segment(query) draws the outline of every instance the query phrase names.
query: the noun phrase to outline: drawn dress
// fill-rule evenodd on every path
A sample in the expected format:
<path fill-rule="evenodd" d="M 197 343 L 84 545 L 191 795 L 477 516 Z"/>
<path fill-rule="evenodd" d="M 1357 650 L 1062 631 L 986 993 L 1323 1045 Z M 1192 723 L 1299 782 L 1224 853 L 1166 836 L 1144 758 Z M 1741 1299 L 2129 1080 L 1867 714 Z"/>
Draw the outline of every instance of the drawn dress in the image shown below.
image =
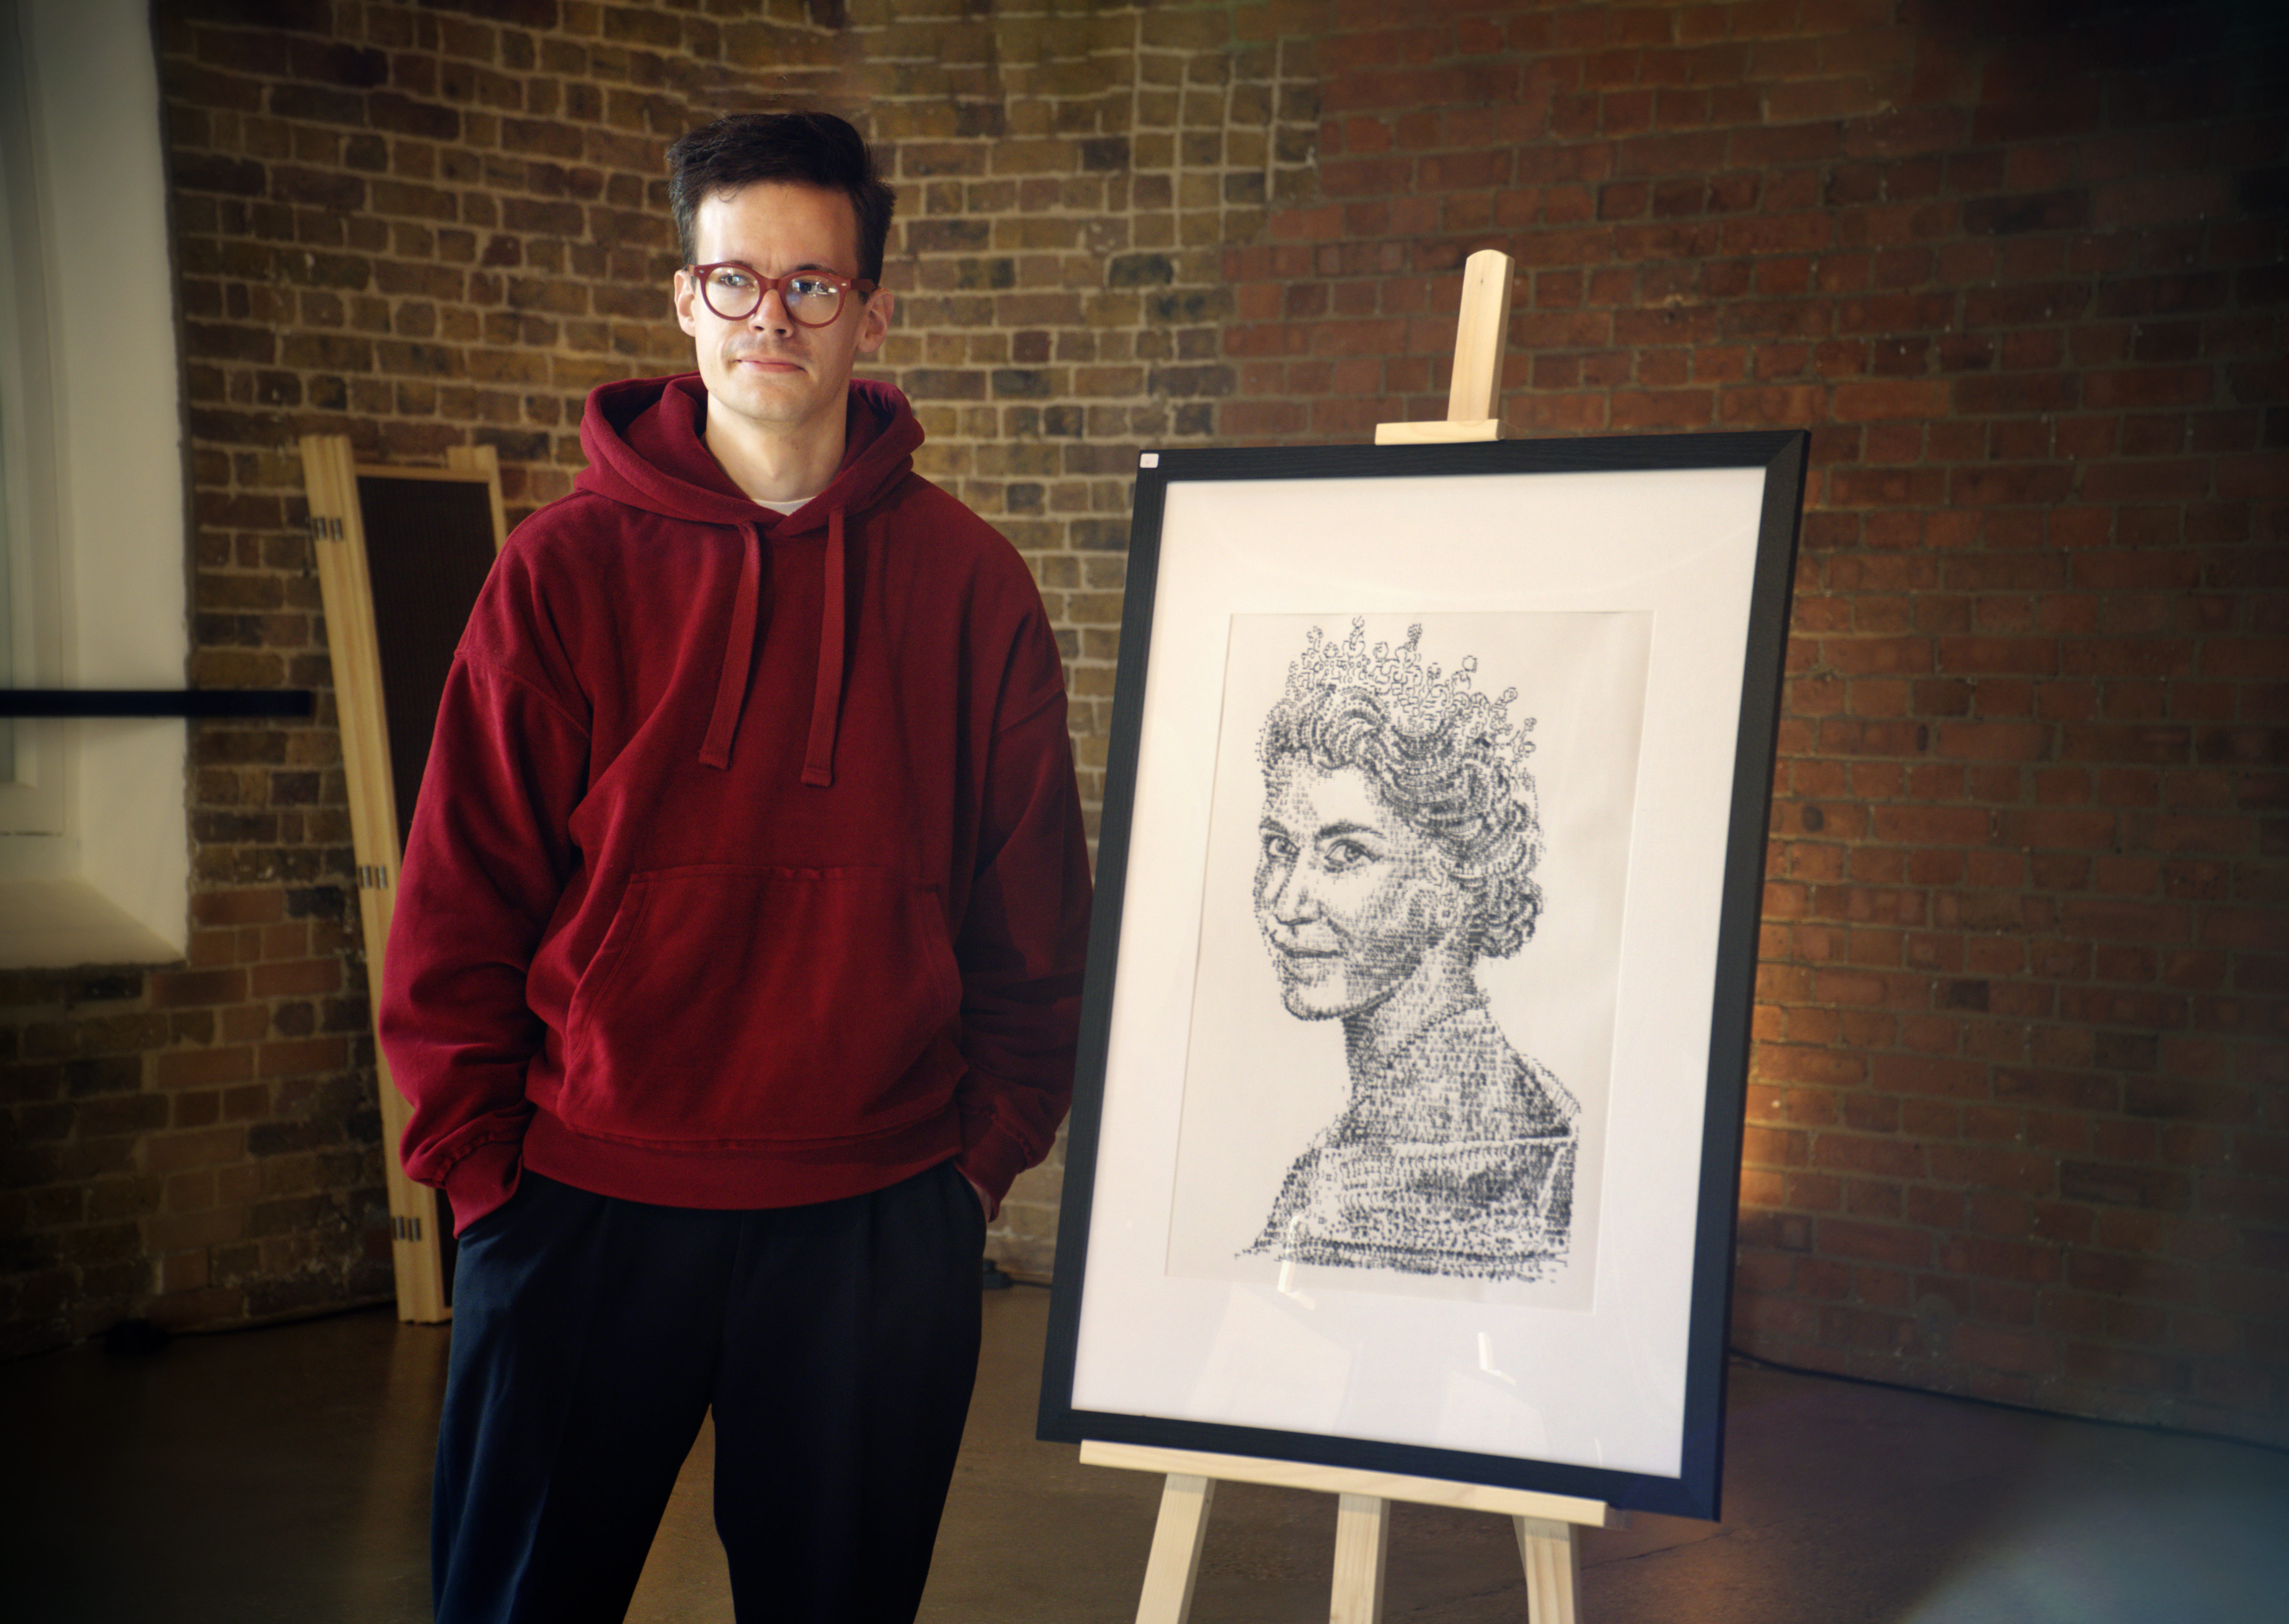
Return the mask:
<path fill-rule="evenodd" d="M 1578 1143 L 1578 1103 L 1549 1071 L 1517 1054 L 1481 1003 L 1456 1010 L 1416 1032 L 1378 1073 L 1356 1085 L 1348 1108 L 1293 1163 L 1252 1254 L 1301 1262 L 1492 1280 L 1538 1278 L 1565 1262 Z"/>

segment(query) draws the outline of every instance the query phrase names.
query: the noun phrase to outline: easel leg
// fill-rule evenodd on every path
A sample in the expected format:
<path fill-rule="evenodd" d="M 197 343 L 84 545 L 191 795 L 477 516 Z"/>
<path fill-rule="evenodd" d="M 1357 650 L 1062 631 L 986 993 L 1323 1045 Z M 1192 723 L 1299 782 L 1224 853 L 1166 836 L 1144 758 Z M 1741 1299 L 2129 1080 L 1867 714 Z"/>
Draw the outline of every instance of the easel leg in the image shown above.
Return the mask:
<path fill-rule="evenodd" d="M 1578 1528 L 1570 1523 L 1518 1516 L 1511 1517 L 1526 1575 L 1529 1624 L 1577 1624 L 1576 1598 L 1579 1576 Z"/>
<path fill-rule="evenodd" d="M 1167 1478 L 1137 1613 L 1138 1624 L 1186 1624 L 1192 1598 L 1208 1516 L 1216 1482 L 1206 1477 L 1171 1473 Z"/>
<path fill-rule="evenodd" d="M 1379 1624 L 1382 1616 L 1390 1518 L 1390 1501 L 1372 1496 L 1343 1492 L 1339 1498 L 1330 1624 Z"/>

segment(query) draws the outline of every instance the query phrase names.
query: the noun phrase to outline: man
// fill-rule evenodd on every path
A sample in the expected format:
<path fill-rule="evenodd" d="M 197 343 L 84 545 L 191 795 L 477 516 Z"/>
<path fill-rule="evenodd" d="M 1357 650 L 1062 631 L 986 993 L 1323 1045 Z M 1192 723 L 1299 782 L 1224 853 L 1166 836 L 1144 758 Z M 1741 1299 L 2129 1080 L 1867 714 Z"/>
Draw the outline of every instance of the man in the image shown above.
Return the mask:
<path fill-rule="evenodd" d="M 405 1165 L 448 1193 L 460 1235 L 451 1357 L 434 1504 L 435 1588 L 440 1620 L 621 1619 L 667 1495 L 704 1414 L 716 1421 L 715 1513 L 743 1620 L 905 1620 L 916 1609 L 974 1376 L 984 1225 L 1015 1175 L 1046 1154 L 1068 1102 L 1089 885 L 1057 652 L 1032 577 L 1003 537 L 911 469 L 922 431 L 897 391 L 849 377 L 885 340 L 894 299 L 878 284 L 893 200 L 855 130 L 823 114 L 730 117 L 678 140 L 669 154 L 681 259 L 674 301 L 698 374 L 604 386 L 588 402 L 576 493 L 532 516 L 502 552 L 455 657 L 403 868 L 380 1020 L 395 1080 L 412 1102 Z"/>

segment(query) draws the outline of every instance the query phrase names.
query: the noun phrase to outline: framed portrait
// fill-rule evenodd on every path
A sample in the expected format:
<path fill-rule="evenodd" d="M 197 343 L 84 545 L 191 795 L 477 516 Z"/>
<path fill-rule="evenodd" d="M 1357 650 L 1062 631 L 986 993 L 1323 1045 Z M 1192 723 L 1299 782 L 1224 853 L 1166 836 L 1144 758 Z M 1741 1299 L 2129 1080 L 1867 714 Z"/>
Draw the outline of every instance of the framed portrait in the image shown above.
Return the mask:
<path fill-rule="evenodd" d="M 1779 432 L 1447 445 L 1152 451 L 1140 458 L 1085 1004 L 1040 1424 L 1041 1436 L 1208 1451 L 1541 1491 L 1688 1517 L 1717 1516 L 1729 1281 L 1767 817 L 1807 437 Z"/>

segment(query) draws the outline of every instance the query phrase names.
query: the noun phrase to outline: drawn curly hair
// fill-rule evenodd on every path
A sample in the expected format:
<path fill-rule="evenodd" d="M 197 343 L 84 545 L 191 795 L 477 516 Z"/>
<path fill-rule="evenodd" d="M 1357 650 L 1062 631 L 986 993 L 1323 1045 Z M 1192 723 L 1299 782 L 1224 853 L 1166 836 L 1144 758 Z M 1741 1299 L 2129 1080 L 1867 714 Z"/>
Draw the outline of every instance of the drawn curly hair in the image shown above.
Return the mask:
<path fill-rule="evenodd" d="M 1368 647 L 1362 616 L 1342 643 L 1331 642 L 1316 625 L 1289 669 L 1285 691 L 1266 715 L 1257 752 L 1268 784 L 1286 759 L 1299 758 L 1325 772 L 1359 767 L 1396 813 L 1432 840 L 1472 908 L 1479 954 L 1508 958 L 1530 938 L 1542 907 L 1541 887 L 1530 877 L 1543 851 L 1532 780 L 1524 766 L 1532 718 L 1515 727 L 1507 719 L 1514 688 L 1493 700 L 1472 689 L 1476 657 L 1466 657 L 1450 677 L 1421 661 L 1419 624 L 1395 653 L 1387 642 Z"/>

